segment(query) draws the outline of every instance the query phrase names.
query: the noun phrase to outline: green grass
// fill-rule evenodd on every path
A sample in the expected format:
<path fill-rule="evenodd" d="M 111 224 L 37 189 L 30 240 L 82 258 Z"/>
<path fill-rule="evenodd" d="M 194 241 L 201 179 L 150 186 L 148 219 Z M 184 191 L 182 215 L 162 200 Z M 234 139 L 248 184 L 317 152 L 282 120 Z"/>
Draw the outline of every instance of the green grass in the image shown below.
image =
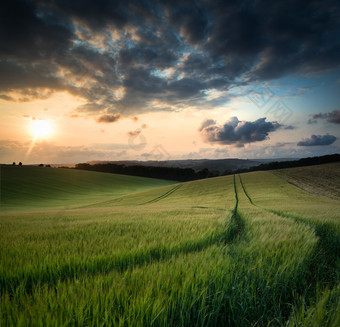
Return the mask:
<path fill-rule="evenodd" d="M 107 197 L 87 203 L 77 200 L 78 208 L 59 210 L 44 208 L 40 211 L 6 212 L 0 215 L 0 275 L 1 299 L 0 320 L 3 326 L 338 326 L 339 321 L 339 201 L 313 195 L 268 172 L 256 172 L 237 176 L 228 176 L 172 185 L 130 193 L 116 198 Z"/>
<path fill-rule="evenodd" d="M 19 210 L 33 208 L 60 207 L 84 205 L 118 197 L 123 195 L 175 183 L 171 181 L 122 175 L 83 171 L 70 169 L 38 167 L 30 166 L 9 166 L 3 165 L 0 167 L 1 177 L 1 206 L 2 210 Z"/>

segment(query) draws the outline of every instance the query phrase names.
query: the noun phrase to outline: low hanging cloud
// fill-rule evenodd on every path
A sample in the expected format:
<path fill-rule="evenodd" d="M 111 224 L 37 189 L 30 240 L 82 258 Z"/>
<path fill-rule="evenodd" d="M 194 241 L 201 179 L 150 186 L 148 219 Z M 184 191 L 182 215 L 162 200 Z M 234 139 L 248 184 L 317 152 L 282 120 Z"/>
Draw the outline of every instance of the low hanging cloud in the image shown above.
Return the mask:
<path fill-rule="evenodd" d="M 327 134 L 325 135 L 311 135 L 311 137 L 310 138 L 306 138 L 296 144 L 299 146 L 325 146 L 333 144 L 336 140 L 336 137 L 332 135 Z"/>
<path fill-rule="evenodd" d="M 201 126 L 199 127 L 199 131 L 206 142 L 229 145 L 234 145 L 238 147 L 243 147 L 244 144 L 262 141 L 268 138 L 268 134 L 278 129 L 283 126 L 276 121 L 270 122 L 266 122 L 266 118 L 261 118 L 253 122 L 247 121 L 241 121 L 236 117 L 232 117 L 221 126 L 218 126 L 214 120 L 208 119 L 202 122 Z"/>
<path fill-rule="evenodd" d="M 334 111 L 326 113 L 321 113 L 313 115 L 313 120 L 309 120 L 311 123 L 316 122 L 317 119 L 327 119 L 327 121 L 331 123 L 340 124 L 340 110 L 334 110 Z"/>
<path fill-rule="evenodd" d="M 112 123 L 118 121 L 120 119 L 120 115 L 119 113 L 117 114 L 104 114 L 98 117 L 96 121 L 99 123 Z"/>

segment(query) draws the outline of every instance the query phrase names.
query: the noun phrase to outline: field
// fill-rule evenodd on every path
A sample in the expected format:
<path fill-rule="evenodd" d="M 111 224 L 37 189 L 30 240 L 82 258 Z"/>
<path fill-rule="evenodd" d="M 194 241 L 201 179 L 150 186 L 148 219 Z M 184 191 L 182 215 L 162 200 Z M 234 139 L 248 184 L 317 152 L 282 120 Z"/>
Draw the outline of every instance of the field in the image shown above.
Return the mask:
<path fill-rule="evenodd" d="M 175 182 L 162 180 L 111 174 L 106 174 L 67 169 L 59 169 L 35 167 L 2 166 L 0 171 L 1 181 L 1 205 L 3 210 L 11 210 L 15 209 L 20 210 L 50 208 L 58 208 L 62 207 L 67 208 L 98 201 L 103 201 L 131 193 L 161 186 L 173 184 Z"/>
<path fill-rule="evenodd" d="M 327 166 L 327 174 L 317 173 L 325 169 L 326 165 L 273 172 L 256 172 L 181 183 L 107 174 L 57 169 L 21 167 L 20 174 L 13 171 L 14 167 L 2 168 L 2 212 L 0 216 L 0 250 L 1 326 L 285 326 L 340 326 L 340 203 L 338 198 L 340 163 Z M 318 192 L 309 192 L 296 186 L 303 181 Z M 314 187 L 312 179 L 305 176 L 318 176 Z"/>

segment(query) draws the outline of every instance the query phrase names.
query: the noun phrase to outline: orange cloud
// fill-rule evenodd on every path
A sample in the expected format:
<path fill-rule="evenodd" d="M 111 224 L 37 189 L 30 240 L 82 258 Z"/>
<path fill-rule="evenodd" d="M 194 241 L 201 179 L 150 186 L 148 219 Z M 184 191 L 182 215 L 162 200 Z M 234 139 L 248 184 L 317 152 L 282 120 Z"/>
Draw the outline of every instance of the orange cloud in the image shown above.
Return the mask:
<path fill-rule="evenodd" d="M 98 117 L 96 120 L 99 123 L 112 123 L 118 121 L 120 119 L 120 115 L 119 113 L 117 114 L 104 114 Z"/>

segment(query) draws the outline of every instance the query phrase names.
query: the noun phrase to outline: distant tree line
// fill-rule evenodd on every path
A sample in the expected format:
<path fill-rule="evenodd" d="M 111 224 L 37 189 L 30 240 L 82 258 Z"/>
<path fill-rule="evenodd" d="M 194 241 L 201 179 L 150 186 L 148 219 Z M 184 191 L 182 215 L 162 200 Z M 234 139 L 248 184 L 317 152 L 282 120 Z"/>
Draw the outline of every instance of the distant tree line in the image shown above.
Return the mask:
<path fill-rule="evenodd" d="M 260 171 L 290 168 L 308 166 L 323 164 L 335 162 L 340 162 L 340 154 L 334 154 L 332 155 L 328 155 L 316 157 L 308 157 L 293 161 L 285 161 L 279 162 L 277 161 L 264 164 L 259 164 L 261 165 L 251 167 L 247 169 L 238 169 L 234 171 L 227 171 L 223 174 L 225 175 L 255 171 Z"/>
<path fill-rule="evenodd" d="M 220 175 L 218 171 L 211 171 L 206 168 L 197 172 L 191 168 L 165 167 L 146 166 L 138 165 L 128 166 L 121 164 L 113 164 L 109 163 L 105 164 L 96 164 L 80 163 L 75 165 L 75 169 L 128 175 L 164 179 L 179 181 L 188 181 L 213 177 L 216 177 Z M 271 170 L 306 166 L 322 164 L 340 161 L 340 154 L 334 154 L 332 155 L 328 155 L 317 157 L 310 157 L 292 161 L 272 162 L 248 168 L 233 170 L 226 170 L 222 175 L 229 175 L 237 173 L 241 173 L 255 171 Z"/>
<path fill-rule="evenodd" d="M 76 164 L 75 169 L 88 170 L 92 171 L 103 172 L 135 176 L 155 178 L 172 180 L 181 181 L 188 181 L 213 177 L 219 176 L 219 172 L 212 172 L 205 168 L 197 172 L 193 169 L 189 168 L 167 167 L 162 167 L 146 166 L 138 165 L 130 166 L 115 164 L 95 164 L 91 165 L 87 163 L 79 163 L 81 164 Z"/>

